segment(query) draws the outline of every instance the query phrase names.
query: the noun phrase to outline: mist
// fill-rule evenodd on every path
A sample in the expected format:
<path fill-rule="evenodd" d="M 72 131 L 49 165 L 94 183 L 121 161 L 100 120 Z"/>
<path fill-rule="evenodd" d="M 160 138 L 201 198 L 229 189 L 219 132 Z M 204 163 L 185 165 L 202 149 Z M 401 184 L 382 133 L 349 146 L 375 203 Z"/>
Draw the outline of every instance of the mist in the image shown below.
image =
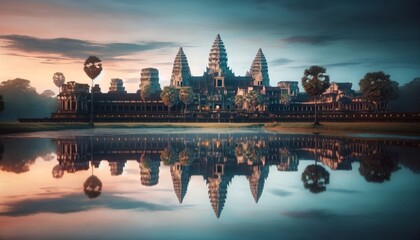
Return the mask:
<path fill-rule="evenodd" d="M 4 81 L 0 85 L 0 93 L 3 97 L 4 105 L 4 110 L 0 112 L 0 121 L 17 121 L 18 118 L 41 118 L 50 117 L 51 113 L 57 110 L 57 99 L 52 97 L 51 91 L 45 91 L 39 95 L 34 88 L 30 85 L 30 81 L 25 79 L 17 78 L 16 79 Z"/>

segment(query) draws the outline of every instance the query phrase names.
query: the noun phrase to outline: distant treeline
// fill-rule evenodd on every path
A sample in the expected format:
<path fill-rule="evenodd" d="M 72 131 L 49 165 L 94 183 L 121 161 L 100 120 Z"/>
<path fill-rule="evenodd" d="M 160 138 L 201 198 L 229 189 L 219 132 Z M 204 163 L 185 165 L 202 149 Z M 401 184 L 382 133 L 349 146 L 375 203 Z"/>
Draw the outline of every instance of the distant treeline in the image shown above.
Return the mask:
<path fill-rule="evenodd" d="M 30 85 L 30 81 L 25 79 L 17 78 L 16 79 L 4 81 L 0 84 L 0 94 L 2 97 L 4 108 L 0 113 L 0 121 L 15 121 L 19 118 L 39 118 L 50 117 L 52 112 L 57 111 L 57 99 L 52 97 L 56 94 L 50 90 L 47 90 L 40 94 L 36 92 L 36 89 Z"/>

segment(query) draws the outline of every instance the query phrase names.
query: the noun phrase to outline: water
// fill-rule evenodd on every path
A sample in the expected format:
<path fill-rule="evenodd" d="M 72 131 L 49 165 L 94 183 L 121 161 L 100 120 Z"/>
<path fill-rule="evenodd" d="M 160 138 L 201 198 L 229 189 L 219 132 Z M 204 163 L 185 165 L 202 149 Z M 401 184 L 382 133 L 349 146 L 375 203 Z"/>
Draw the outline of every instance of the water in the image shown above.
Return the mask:
<path fill-rule="evenodd" d="M 260 130 L 168 129 L 97 129 L 78 131 L 40 132 L 0 137 L 0 239 L 249 239 L 420 239 L 420 174 L 420 140 L 397 138 L 392 140 L 366 136 L 346 137 L 332 137 L 313 135 L 287 135 L 267 133 Z"/>

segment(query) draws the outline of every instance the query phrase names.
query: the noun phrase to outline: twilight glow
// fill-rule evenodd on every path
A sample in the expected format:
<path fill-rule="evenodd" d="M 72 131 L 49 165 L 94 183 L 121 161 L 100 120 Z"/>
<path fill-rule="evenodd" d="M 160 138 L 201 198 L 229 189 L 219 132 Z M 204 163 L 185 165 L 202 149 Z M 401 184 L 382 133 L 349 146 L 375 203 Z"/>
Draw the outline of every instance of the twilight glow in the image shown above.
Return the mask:
<path fill-rule="evenodd" d="M 0 0 L 0 81 L 17 78 L 29 79 L 38 92 L 48 89 L 56 90 L 52 82 L 54 72 L 64 72 L 67 81 L 90 83 L 82 69 L 84 60 L 90 55 L 95 55 L 102 59 L 105 73 L 100 82 L 101 89 L 108 90 L 110 78 L 122 78 L 128 91 L 133 92 L 138 89 L 141 68 L 154 67 L 159 69 L 161 86 L 168 85 L 174 59 L 179 47 L 182 46 L 190 64 L 192 75 L 201 75 L 207 66 L 209 50 L 216 34 L 220 33 L 227 49 L 228 64 L 237 75 L 244 75 L 249 69 L 258 49 L 262 48 L 268 62 L 271 85 L 275 85 L 279 81 L 299 81 L 305 68 L 315 64 L 325 66 L 332 81 L 353 83 L 353 88 L 358 89 L 358 82 L 366 72 L 382 70 L 391 75 L 392 80 L 398 81 L 401 85 L 420 75 L 420 30 L 420 18 L 417 12 L 419 3 L 415 0 L 365 1 L 360 0 L 350 1 L 321 0 L 316 2 L 307 0 L 297 1 L 292 0 L 278 1 L 265 0 L 223 1 L 159 1 L 110 0 L 100 1 L 26 0 L 8 1 Z"/>

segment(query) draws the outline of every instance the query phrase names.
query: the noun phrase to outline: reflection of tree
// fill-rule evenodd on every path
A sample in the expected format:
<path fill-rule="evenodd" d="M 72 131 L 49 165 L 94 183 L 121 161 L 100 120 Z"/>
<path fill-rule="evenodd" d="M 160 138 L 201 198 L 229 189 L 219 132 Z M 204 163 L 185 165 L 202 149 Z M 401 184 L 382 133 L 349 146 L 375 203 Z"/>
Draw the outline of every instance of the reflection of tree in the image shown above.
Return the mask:
<path fill-rule="evenodd" d="M 167 147 L 161 152 L 160 159 L 165 165 L 172 165 L 176 162 L 179 161 L 180 153 L 179 149 L 178 148 L 173 146 L 168 146 L 170 147 Z"/>
<path fill-rule="evenodd" d="M 240 143 L 238 143 L 236 148 L 235 149 L 235 154 L 238 163 L 245 163 L 245 162 L 249 165 L 261 164 L 265 165 L 265 155 L 266 149 L 265 142 L 260 140 L 261 141 L 248 141 Z"/>
<path fill-rule="evenodd" d="M 61 165 L 58 164 L 53 168 L 52 173 L 53 177 L 59 179 L 57 178 L 62 178 L 64 174 L 64 170 Z"/>
<path fill-rule="evenodd" d="M 193 149 L 191 147 L 187 147 L 187 145 L 179 154 L 179 159 L 180 163 L 184 166 L 189 166 L 194 160 Z"/>
<path fill-rule="evenodd" d="M 9 139 L 1 143 L 0 143 L 4 150 L 3 158 L 0 162 L 0 170 L 19 174 L 30 171 L 29 167 L 34 163 L 37 157 L 42 156 L 49 155 L 53 151 L 53 147 L 49 139 Z"/>
<path fill-rule="evenodd" d="M 386 180 L 390 180 L 391 173 L 395 170 L 397 170 L 397 163 L 393 161 L 390 154 L 386 152 L 380 152 L 374 151 L 373 153 L 362 157 L 360 162 L 359 173 L 364 177 L 366 181 L 371 182 L 383 183 Z"/>
<path fill-rule="evenodd" d="M 101 193 L 102 189 L 102 183 L 99 178 L 94 175 L 91 175 L 90 177 L 86 179 L 83 186 L 85 194 L 90 198 L 94 198 L 98 197 Z"/>
<path fill-rule="evenodd" d="M 305 189 L 309 189 L 310 192 L 314 193 L 318 193 L 322 192 L 326 190 L 326 184 L 329 184 L 329 172 L 323 167 L 319 165 L 313 164 L 308 166 L 307 166 L 302 174 L 301 179 L 304 184 Z"/>

